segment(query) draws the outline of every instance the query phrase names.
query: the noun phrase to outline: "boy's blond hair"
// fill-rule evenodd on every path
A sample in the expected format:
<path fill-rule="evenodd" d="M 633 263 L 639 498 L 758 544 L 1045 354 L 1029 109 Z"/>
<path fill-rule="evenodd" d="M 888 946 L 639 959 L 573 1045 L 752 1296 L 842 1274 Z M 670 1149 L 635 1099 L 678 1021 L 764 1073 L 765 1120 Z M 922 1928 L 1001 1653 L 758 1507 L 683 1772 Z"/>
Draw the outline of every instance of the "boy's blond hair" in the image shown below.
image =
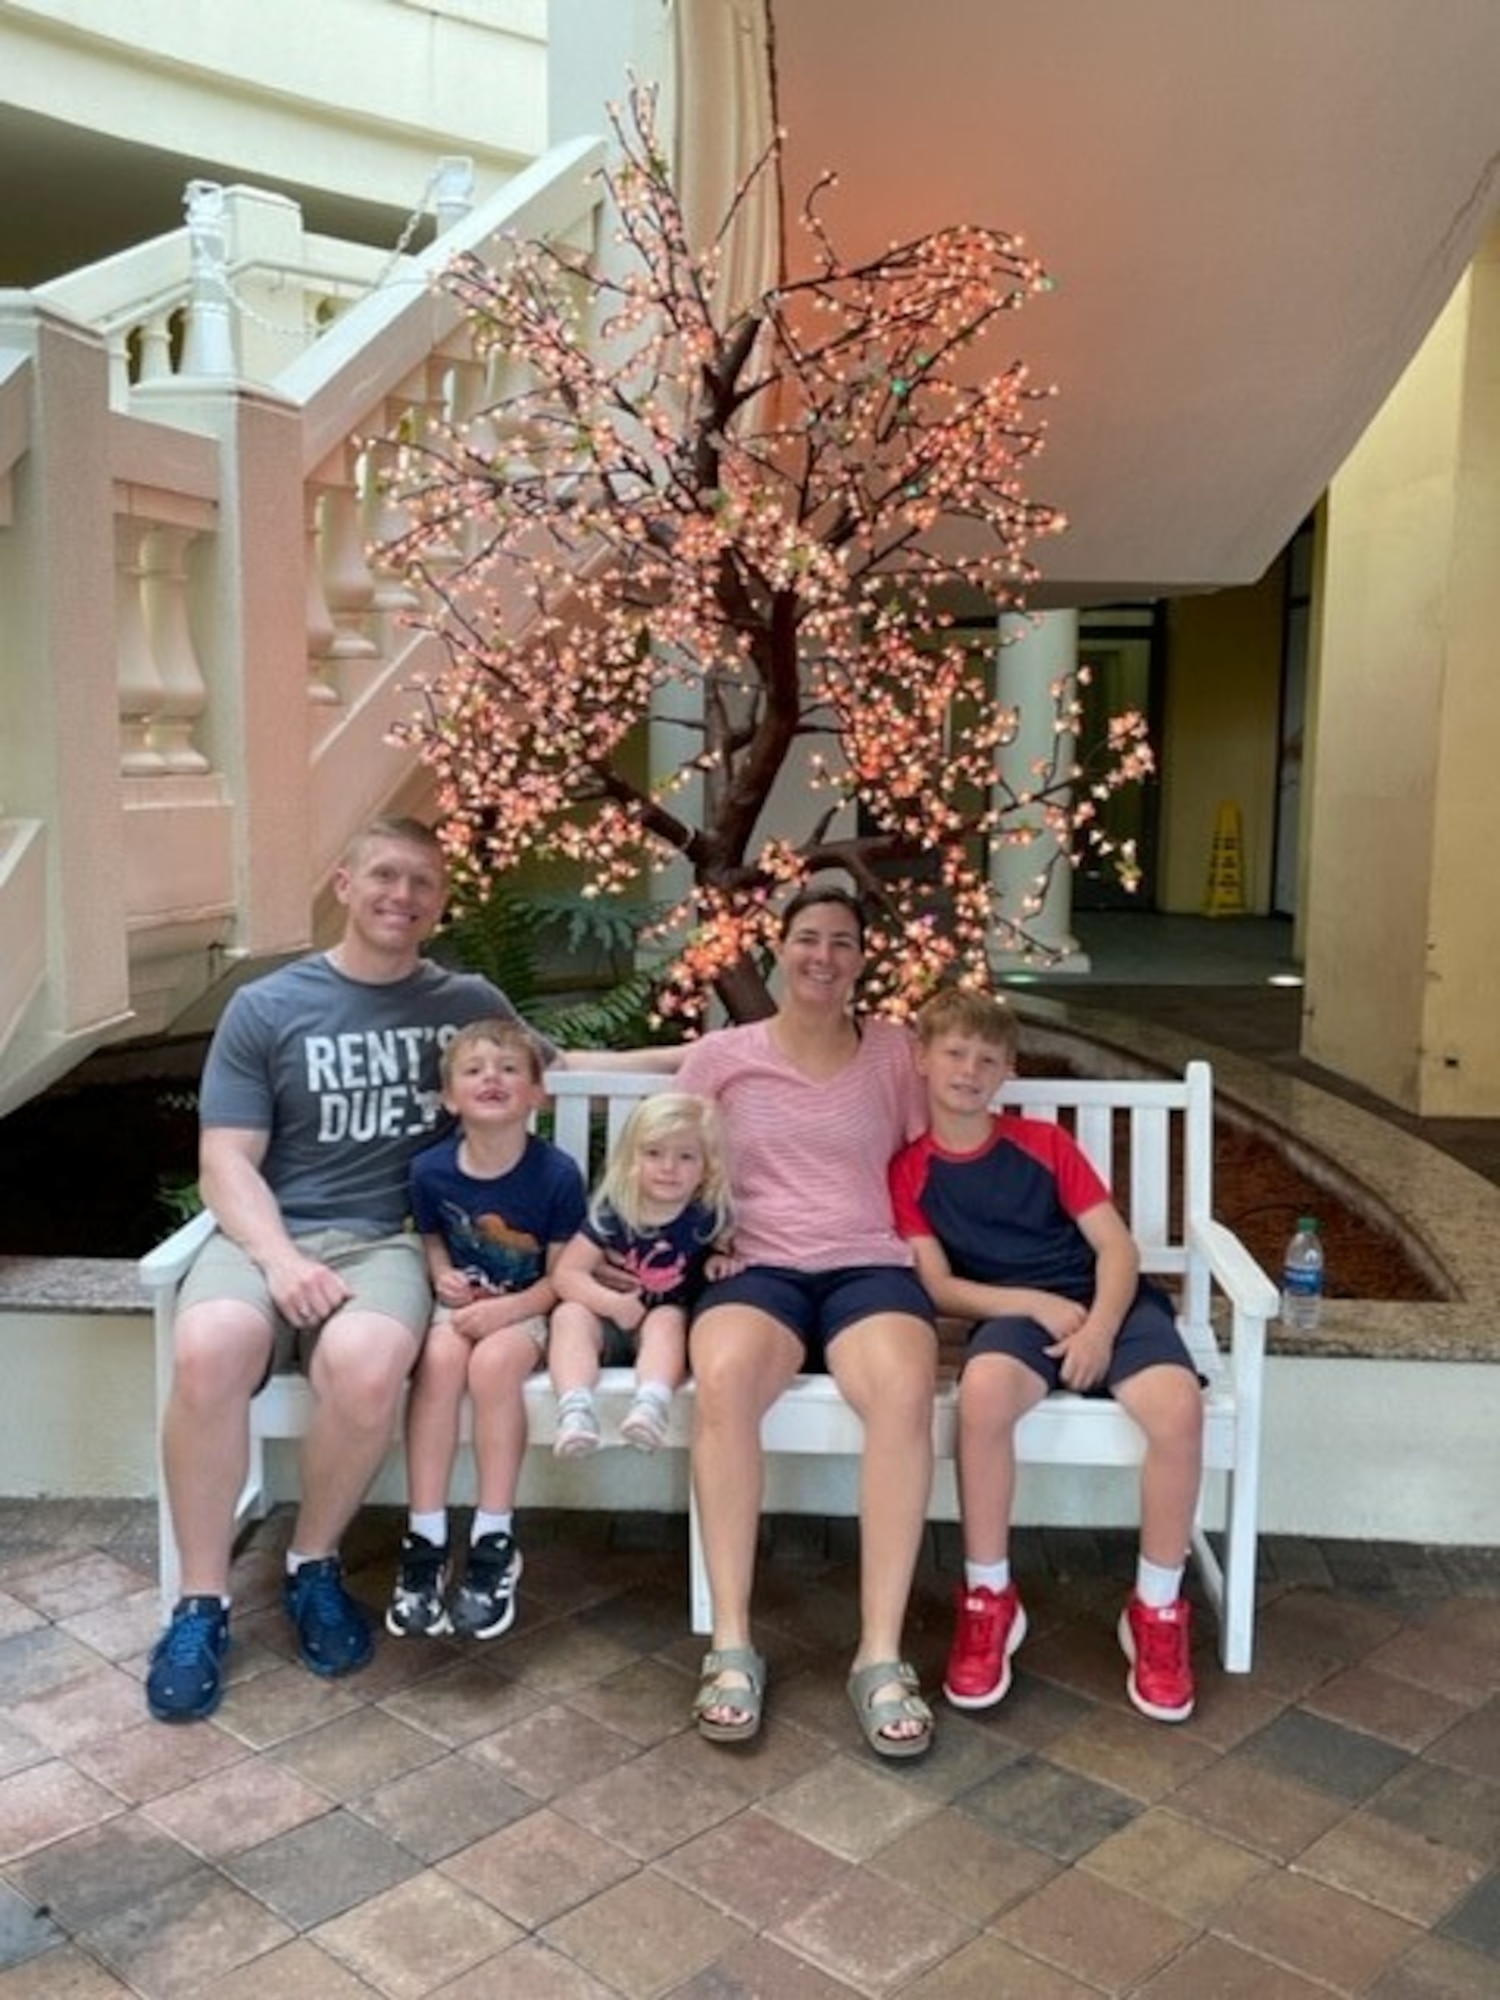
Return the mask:
<path fill-rule="evenodd" d="M 606 1207 L 632 1231 L 647 1229 L 641 1191 L 640 1156 L 643 1148 L 679 1132 L 691 1132 L 703 1149 L 704 1175 L 694 1197 L 713 1217 L 712 1240 L 717 1242 L 727 1234 L 731 1218 L 730 1195 L 721 1121 L 716 1106 L 709 1100 L 687 1092 L 665 1091 L 646 1096 L 632 1111 L 609 1158 L 590 1207 L 596 1222 Z"/>
<path fill-rule="evenodd" d="M 952 1034 L 971 1036 L 1002 1048 L 1008 1060 L 1014 1062 L 1020 1033 L 1016 1017 L 1006 1002 L 993 995 L 962 987 L 949 987 L 938 992 L 922 1006 L 916 1017 L 916 1032 L 924 1048 L 941 1035 Z"/>
<path fill-rule="evenodd" d="M 492 1044 L 502 1051 L 523 1055 L 527 1061 L 532 1083 L 542 1084 L 546 1063 L 543 1047 L 533 1032 L 522 1023 L 498 1017 L 487 1017 L 466 1024 L 455 1033 L 441 1053 L 441 1084 L 445 1094 L 450 1090 L 455 1066 L 460 1055 L 466 1050 L 481 1042 Z"/>

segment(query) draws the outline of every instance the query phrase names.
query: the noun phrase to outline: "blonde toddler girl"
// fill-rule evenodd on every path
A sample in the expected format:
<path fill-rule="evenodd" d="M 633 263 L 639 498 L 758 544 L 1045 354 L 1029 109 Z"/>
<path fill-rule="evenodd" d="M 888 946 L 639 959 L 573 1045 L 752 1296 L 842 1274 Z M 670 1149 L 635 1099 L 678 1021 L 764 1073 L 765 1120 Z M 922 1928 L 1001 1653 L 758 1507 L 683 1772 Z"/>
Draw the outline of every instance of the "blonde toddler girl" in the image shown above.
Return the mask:
<path fill-rule="evenodd" d="M 602 1364 L 633 1362 L 636 1382 L 634 1399 L 621 1425 L 621 1439 L 640 1450 L 653 1451 L 665 1441 L 672 1394 L 685 1377 L 687 1312 L 706 1278 L 727 1272 L 730 1208 L 718 1113 L 707 1100 L 684 1093 L 663 1092 L 644 1099 L 633 1112 L 609 1161 L 584 1224 L 562 1251 L 553 1273 L 558 1302 L 551 1316 L 549 1367 L 559 1402 L 554 1450 L 561 1456 L 590 1452 L 601 1442 L 594 1394 Z"/>

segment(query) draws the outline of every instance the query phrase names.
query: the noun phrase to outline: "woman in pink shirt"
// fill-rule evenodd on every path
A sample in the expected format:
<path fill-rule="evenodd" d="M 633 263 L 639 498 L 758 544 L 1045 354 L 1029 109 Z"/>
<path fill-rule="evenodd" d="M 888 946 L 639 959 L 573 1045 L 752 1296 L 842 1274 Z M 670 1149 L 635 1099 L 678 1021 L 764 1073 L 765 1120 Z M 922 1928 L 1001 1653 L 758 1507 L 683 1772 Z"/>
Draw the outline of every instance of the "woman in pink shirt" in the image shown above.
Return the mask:
<path fill-rule="evenodd" d="M 735 1210 L 734 1252 L 744 1268 L 705 1291 L 690 1329 L 690 1361 L 696 1385 L 693 1476 L 713 1601 L 713 1633 L 695 1706 L 699 1729 L 715 1742 L 748 1742 L 760 1728 L 766 1665 L 751 1641 L 750 1602 L 763 1489 L 760 1419 L 799 1372 L 826 1368 L 865 1427 L 861 1483 L 861 1634 L 847 1687 L 866 1740 L 883 1757 L 917 1756 L 932 1743 L 932 1717 L 900 1645 L 929 1496 L 936 1350 L 931 1304 L 913 1269 L 910 1247 L 894 1228 L 887 1182 L 888 1160 L 927 1120 L 908 1033 L 890 1022 L 856 1017 L 851 1003 L 864 962 L 863 918 L 857 901 L 843 889 L 816 886 L 795 895 L 783 916 L 778 953 L 783 998 L 773 1018 L 708 1034 L 687 1049 L 677 1086 L 716 1100 L 725 1123 Z"/>

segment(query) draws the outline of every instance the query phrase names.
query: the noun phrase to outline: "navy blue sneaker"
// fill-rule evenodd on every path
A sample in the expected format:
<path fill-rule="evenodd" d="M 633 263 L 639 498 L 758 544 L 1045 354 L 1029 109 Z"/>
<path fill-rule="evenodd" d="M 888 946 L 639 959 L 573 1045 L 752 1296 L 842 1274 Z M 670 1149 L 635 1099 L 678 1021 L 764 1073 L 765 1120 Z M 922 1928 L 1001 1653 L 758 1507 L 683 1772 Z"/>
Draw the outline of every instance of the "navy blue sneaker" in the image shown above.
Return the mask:
<path fill-rule="evenodd" d="M 222 1694 L 223 1663 L 229 1647 L 228 1610 L 217 1595 L 183 1597 L 175 1606 L 169 1623 L 151 1652 L 146 1683 L 147 1704 L 152 1716 L 167 1723 L 205 1719 L 218 1707 Z"/>
<path fill-rule="evenodd" d="M 296 1627 L 302 1662 L 315 1673 L 329 1678 L 356 1670 L 369 1663 L 374 1645 L 365 1613 L 344 1588 L 338 1556 L 306 1561 L 284 1581 L 284 1604 Z"/>

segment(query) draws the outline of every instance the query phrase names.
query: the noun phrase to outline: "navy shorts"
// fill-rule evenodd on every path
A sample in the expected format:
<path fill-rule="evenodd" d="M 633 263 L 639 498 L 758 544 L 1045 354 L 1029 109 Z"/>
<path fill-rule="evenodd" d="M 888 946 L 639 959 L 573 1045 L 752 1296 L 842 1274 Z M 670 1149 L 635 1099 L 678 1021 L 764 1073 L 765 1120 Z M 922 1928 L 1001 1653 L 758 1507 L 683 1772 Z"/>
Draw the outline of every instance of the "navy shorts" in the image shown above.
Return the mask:
<path fill-rule="evenodd" d="M 1112 1394 L 1119 1384 L 1145 1369 L 1160 1365 L 1181 1366 L 1196 1374 L 1195 1364 L 1177 1329 L 1171 1300 L 1154 1286 L 1143 1282 L 1119 1329 L 1104 1380 L 1085 1393 L 1096 1397 Z M 966 1359 L 982 1354 L 1004 1354 L 1015 1358 L 1042 1377 L 1050 1393 L 1061 1387 L 1061 1359 L 1045 1352 L 1053 1337 L 1034 1319 L 1020 1315 L 991 1318 L 977 1323 L 968 1339 Z"/>
<path fill-rule="evenodd" d="M 900 1313 L 933 1325 L 933 1305 L 913 1270 L 899 1266 L 863 1266 L 816 1272 L 764 1265 L 751 1267 L 709 1285 L 700 1297 L 693 1320 L 719 1307 L 737 1305 L 755 1308 L 785 1326 L 804 1348 L 806 1373 L 826 1372 L 826 1351 L 838 1333 L 859 1321 L 881 1314 Z"/>
<path fill-rule="evenodd" d="M 611 1320 L 600 1320 L 600 1365 L 606 1367 L 628 1367 L 634 1365 L 638 1346 L 638 1332 L 625 1329 Z"/>

